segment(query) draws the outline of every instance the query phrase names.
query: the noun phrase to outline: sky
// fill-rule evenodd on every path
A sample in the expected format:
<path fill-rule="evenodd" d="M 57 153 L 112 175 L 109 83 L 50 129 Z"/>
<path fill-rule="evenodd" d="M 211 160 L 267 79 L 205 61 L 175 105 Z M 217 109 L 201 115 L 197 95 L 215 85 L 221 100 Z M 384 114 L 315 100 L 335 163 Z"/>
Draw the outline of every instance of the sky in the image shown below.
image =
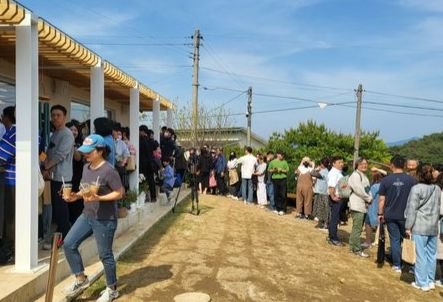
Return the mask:
<path fill-rule="evenodd" d="M 377 131 L 387 143 L 442 131 L 443 105 L 443 0 L 283 0 L 275 1 L 269 0 L 153 1 L 145 0 L 109 1 L 89 0 L 66 1 L 54 0 L 22 0 L 21 3 L 68 34 L 172 101 L 179 107 L 189 105 L 192 97 L 192 39 L 195 29 L 200 29 L 203 40 L 200 50 L 199 103 L 209 108 L 215 108 L 225 103 L 225 109 L 230 112 L 233 125 L 246 127 L 247 96 L 244 92 L 251 86 L 253 90 L 252 131 L 267 139 L 273 132 L 295 127 L 301 122 L 312 120 L 325 124 L 328 128 L 345 133 L 353 133 L 355 128 L 356 97 L 355 90 L 360 83 L 364 86 L 361 128 L 366 131 Z M 329 104 L 323 110 L 318 106 L 319 102 Z"/>

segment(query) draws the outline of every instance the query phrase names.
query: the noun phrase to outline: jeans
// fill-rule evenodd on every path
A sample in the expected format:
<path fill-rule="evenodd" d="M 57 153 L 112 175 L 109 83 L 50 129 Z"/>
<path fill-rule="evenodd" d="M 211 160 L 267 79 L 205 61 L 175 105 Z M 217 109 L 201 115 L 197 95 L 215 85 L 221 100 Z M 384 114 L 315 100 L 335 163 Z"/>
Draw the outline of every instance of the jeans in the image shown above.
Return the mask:
<path fill-rule="evenodd" d="M 391 248 L 391 256 L 393 265 L 397 267 L 401 267 L 401 244 L 405 234 L 405 220 L 388 220 L 386 222 L 390 240 Z"/>
<path fill-rule="evenodd" d="M 281 211 L 286 212 L 287 208 L 287 179 L 285 178 L 283 179 L 273 179 L 274 188 L 275 196 L 275 200 L 276 210 L 280 212 Z"/>
<path fill-rule="evenodd" d="M 242 180 L 241 187 L 242 196 L 243 200 L 247 201 L 248 203 L 252 203 L 253 199 L 253 188 L 252 179 L 247 179 L 243 178 Z"/>
<path fill-rule="evenodd" d="M 430 236 L 413 234 L 413 239 L 415 243 L 416 251 L 416 260 L 414 274 L 415 272 L 415 281 L 418 286 L 422 287 L 427 286 L 435 281 L 436 266 L 437 254 L 437 236 Z"/>
<path fill-rule="evenodd" d="M 51 228 L 52 222 L 52 205 L 48 205 L 44 204 L 43 206 L 42 213 L 42 223 L 43 233 L 43 237 L 47 242 L 51 242 L 51 238 L 52 232 Z"/>
<path fill-rule="evenodd" d="M 349 238 L 349 243 L 351 251 L 356 252 L 362 250 L 360 241 L 360 237 L 365 216 L 365 213 L 363 213 L 355 211 L 351 211 L 351 215 L 353 222 L 351 234 Z"/>
<path fill-rule="evenodd" d="M 274 186 L 271 180 L 266 183 L 266 189 L 267 195 L 269 202 L 270 207 L 271 209 L 275 209 L 275 205 L 274 190 Z"/>
<path fill-rule="evenodd" d="M 117 226 L 117 220 L 99 220 L 87 217 L 83 213 L 76 221 L 65 238 L 63 246 L 66 258 L 73 274 L 77 275 L 85 271 L 82 259 L 78 249 L 81 243 L 93 234 L 96 242 L 100 259 L 104 267 L 107 286 L 111 287 L 117 284 L 116 269 L 116 264 L 113 253 L 112 247 L 114 236 Z"/>
<path fill-rule="evenodd" d="M 51 181 L 51 197 L 53 213 L 53 219 L 57 226 L 57 231 L 62 233 L 64 239 L 68 233 L 70 228 L 69 213 L 68 205 L 66 201 L 62 197 L 59 193 L 62 187 L 63 183 L 56 181 Z"/>
<path fill-rule="evenodd" d="M 337 227 L 340 221 L 340 212 L 342 205 L 342 201 L 334 201 L 330 198 L 329 197 L 330 215 L 330 219 L 328 227 L 329 237 L 330 240 L 335 241 L 339 241 Z"/>
<path fill-rule="evenodd" d="M 216 175 L 216 179 L 218 188 L 218 194 L 223 195 L 227 194 L 226 193 L 226 184 L 224 175 L 224 173 L 222 177 L 221 173 L 217 173 Z"/>

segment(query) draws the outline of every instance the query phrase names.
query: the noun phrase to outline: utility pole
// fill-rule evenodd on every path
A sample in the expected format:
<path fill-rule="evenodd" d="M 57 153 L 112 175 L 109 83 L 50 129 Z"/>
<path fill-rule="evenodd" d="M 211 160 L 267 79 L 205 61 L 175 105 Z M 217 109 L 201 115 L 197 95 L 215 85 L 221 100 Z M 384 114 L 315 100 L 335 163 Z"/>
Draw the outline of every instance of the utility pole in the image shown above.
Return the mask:
<path fill-rule="evenodd" d="M 199 83 L 198 79 L 199 67 L 199 55 L 200 39 L 202 39 L 199 29 L 196 29 L 194 35 L 192 36 L 193 40 L 194 53 L 193 56 L 193 85 L 192 83 L 193 88 L 192 99 L 193 103 L 192 124 L 192 129 L 193 147 L 198 148 L 197 144 L 198 132 L 197 134 L 198 128 L 198 91 Z"/>
<path fill-rule="evenodd" d="M 361 135 L 361 125 L 360 127 L 361 121 L 361 117 L 362 97 L 363 89 L 362 84 L 359 84 L 357 91 L 356 89 L 357 103 L 356 113 L 355 128 L 354 148 L 354 152 L 353 167 L 355 170 L 355 165 L 359 156 L 360 139 Z"/>
<path fill-rule="evenodd" d="M 251 146 L 251 137 L 252 119 L 252 87 L 249 87 L 248 90 L 248 95 L 247 114 L 246 113 L 247 121 L 247 145 L 250 146 Z"/>

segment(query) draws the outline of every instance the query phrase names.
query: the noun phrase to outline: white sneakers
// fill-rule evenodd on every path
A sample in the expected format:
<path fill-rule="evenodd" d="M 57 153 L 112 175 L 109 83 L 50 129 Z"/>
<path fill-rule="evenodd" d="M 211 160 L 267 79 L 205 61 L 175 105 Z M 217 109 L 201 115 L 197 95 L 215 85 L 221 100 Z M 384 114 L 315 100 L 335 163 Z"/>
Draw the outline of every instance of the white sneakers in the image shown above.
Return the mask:
<path fill-rule="evenodd" d="M 99 299 L 97 299 L 97 302 L 110 302 L 114 300 L 119 297 L 119 292 L 108 287 L 107 286 L 105 290 L 101 292 L 101 295 Z"/>
<path fill-rule="evenodd" d="M 278 214 L 279 216 L 283 216 L 285 214 L 284 211 L 279 211 Z"/>
<path fill-rule="evenodd" d="M 411 284 L 413 288 L 419 289 L 425 292 L 432 290 L 430 289 L 435 289 L 435 286 L 433 282 L 429 287 L 429 285 L 427 286 L 420 286 L 418 285 L 414 282 L 411 283 Z"/>
<path fill-rule="evenodd" d="M 89 287 L 90 283 L 88 278 L 87 277 L 83 280 L 80 280 L 76 279 L 70 286 L 66 287 L 63 291 L 68 297 L 74 296 L 80 292 L 82 290 L 88 287 Z"/>

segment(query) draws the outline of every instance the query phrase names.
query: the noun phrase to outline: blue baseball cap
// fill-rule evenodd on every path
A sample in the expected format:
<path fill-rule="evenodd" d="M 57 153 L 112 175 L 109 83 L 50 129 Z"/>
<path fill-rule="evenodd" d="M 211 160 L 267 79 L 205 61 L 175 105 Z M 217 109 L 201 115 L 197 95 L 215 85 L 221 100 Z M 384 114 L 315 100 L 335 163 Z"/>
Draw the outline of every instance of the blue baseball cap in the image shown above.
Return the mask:
<path fill-rule="evenodd" d="M 93 151 L 98 147 L 103 147 L 105 146 L 105 142 L 104 138 L 100 135 L 96 134 L 92 134 L 85 138 L 82 145 L 78 150 L 79 152 L 84 153 L 89 153 Z"/>

